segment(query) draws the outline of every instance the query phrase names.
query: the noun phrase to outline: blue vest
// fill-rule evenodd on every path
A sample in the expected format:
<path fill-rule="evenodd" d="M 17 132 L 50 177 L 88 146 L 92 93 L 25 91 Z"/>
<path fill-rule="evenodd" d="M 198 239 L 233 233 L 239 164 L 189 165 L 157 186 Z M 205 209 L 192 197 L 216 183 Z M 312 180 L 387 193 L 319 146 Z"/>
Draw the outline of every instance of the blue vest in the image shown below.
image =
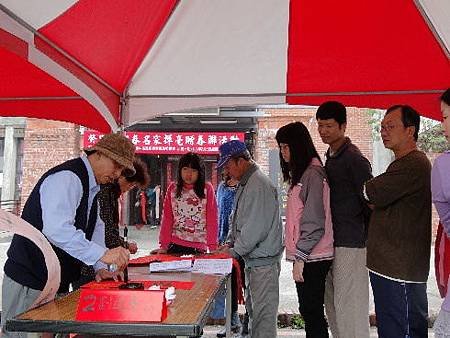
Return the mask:
<path fill-rule="evenodd" d="M 89 178 L 87 169 L 82 159 L 78 158 L 63 163 L 47 171 L 40 179 L 34 188 L 25 204 L 21 217 L 40 231 L 43 229 L 42 212 L 40 197 L 40 187 L 45 178 L 52 174 L 61 171 L 68 170 L 74 173 L 80 178 L 83 189 L 83 194 L 79 205 L 76 210 L 75 223 L 75 227 L 82 230 L 85 234 L 87 239 L 91 240 L 95 226 L 97 217 L 97 199 L 95 196 L 88 220 L 87 215 L 89 191 Z M 39 249 L 34 243 L 20 235 L 14 235 L 9 249 L 7 253 L 8 257 L 4 269 L 5 274 L 18 283 L 36 290 L 42 290 L 46 284 L 47 278 L 47 270 L 42 252 Z M 58 292 L 67 292 L 70 283 L 76 280 L 80 277 L 80 271 L 82 262 L 71 256 L 61 249 L 53 245 L 53 249 L 58 257 L 61 265 L 61 283 Z M 64 189 L 67 187 L 61 187 L 61 198 L 64 198 Z"/>

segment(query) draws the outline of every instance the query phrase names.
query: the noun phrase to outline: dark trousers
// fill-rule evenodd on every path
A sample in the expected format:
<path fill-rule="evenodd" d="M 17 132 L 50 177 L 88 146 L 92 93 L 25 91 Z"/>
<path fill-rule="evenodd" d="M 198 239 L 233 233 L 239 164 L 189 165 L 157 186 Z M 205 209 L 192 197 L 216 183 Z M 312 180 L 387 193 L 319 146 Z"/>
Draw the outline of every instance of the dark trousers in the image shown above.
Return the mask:
<path fill-rule="evenodd" d="M 378 334 L 380 338 L 395 338 L 400 337 L 405 338 L 428 337 L 428 306 L 426 290 L 426 283 L 413 283 L 399 282 L 391 280 L 370 272 L 370 279 L 373 291 L 375 306 L 376 318 Z"/>
<path fill-rule="evenodd" d="M 325 280 L 333 260 L 305 263 L 303 274 L 304 282 L 296 282 L 297 293 L 299 304 L 299 310 L 305 322 L 305 330 L 307 338 L 316 338 L 329 337 L 328 332 L 328 327 L 324 312 L 324 302 Z"/>
<path fill-rule="evenodd" d="M 156 220 L 156 216 L 155 214 L 156 212 L 155 207 L 156 207 L 155 203 L 152 203 L 147 205 L 147 224 L 151 225 L 155 225 Z"/>
<path fill-rule="evenodd" d="M 177 254 L 184 255 L 191 255 L 201 254 L 205 253 L 201 250 L 195 248 L 189 247 L 184 246 L 172 243 L 171 243 L 167 251 L 168 254 L 172 254 L 177 255 Z"/>

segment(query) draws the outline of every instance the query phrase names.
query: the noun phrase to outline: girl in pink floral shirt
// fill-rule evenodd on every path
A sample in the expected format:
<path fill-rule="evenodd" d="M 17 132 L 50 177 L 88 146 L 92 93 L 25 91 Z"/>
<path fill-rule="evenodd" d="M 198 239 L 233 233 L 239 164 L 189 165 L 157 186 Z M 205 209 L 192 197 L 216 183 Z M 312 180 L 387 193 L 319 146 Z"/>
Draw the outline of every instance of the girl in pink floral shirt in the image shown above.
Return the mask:
<path fill-rule="evenodd" d="M 177 183 L 172 182 L 169 186 L 166 193 L 163 205 L 163 209 L 162 220 L 159 239 L 160 245 L 160 249 L 153 251 L 156 253 L 175 253 L 190 254 L 201 253 L 216 249 L 218 240 L 218 225 L 217 206 L 213 187 L 209 182 L 205 182 L 205 167 L 202 159 L 196 154 L 191 152 L 182 156 L 179 161 L 178 168 L 178 176 Z"/>

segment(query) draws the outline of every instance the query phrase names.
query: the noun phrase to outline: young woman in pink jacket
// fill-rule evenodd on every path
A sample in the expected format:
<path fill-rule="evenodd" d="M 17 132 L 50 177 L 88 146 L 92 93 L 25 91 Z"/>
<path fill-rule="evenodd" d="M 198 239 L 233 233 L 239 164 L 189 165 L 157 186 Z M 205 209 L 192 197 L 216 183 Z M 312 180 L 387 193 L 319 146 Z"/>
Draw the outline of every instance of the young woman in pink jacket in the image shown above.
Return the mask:
<path fill-rule="evenodd" d="M 280 151 L 280 163 L 284 179 L 289 185 L 286 213 L 285 243 L 286 249 L 286 259 L 293 262 L 293 278 L 296 284 L 300 312 L 305 322 L 306 336 L 316 338 L 329 337 L 326 320 L 324 314 L 324 300 L 325 280 L 334 255 L 333 242 L 333 233 L 329 197 L 329 188 L 325 171 L 307 128 L 303 123 L 295 122 L 282 127 L 277 131 L 276 138 Z"/>
<path fill-rule="evenodd" d="M 217 205 L 213 187 L 210 182 L 205 182 L 205 169 L 204 162 L 198 154 L 190 152 L 182 156 L 179 161 L 178 168 L 178 178 L 176 183 L 172 182 L 168 187 L 164 198 L 162 220 L 159 239 L 160 249 L 154 250 L 153 253 L 193 254 L 216 250 L 218 242 L 218 222 Z"/>

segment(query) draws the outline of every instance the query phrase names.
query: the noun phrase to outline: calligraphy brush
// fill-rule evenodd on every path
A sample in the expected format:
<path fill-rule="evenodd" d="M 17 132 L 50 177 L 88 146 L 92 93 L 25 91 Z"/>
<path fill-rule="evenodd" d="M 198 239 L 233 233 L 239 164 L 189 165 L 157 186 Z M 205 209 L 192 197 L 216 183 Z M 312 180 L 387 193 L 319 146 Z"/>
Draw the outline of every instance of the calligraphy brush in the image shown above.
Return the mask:
<path fill-rule="evenodd" d="M 128 249 L 128 238 L 127 240 L 128 234 L 128 229 L 126 225 L 124 227 L 124 242 L 123 244 L 126 249 Z M 128 283 L 128 268 L 126 267 L 123 272 L 124 274 L 124 282 L 127 283 Z"/>

